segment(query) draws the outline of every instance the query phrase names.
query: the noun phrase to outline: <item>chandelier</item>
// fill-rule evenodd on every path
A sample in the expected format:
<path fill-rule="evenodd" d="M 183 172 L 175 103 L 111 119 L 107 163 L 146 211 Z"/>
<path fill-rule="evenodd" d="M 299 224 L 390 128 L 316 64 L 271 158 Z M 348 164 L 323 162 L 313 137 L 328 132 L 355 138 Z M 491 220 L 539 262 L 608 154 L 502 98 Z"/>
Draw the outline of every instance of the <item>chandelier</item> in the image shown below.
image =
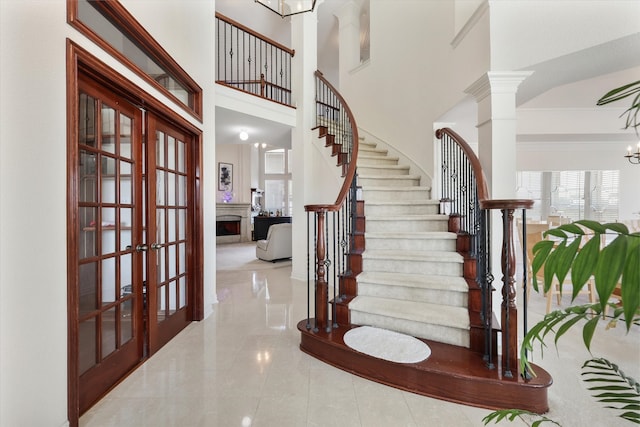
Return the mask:
<path fill-rule="evenodd" d="M 634 152 L 631 151 L 631 146 L 628 146 L 627 150 L 627 154 L 624 156 L 628 159 L 630 163 L 635 164 L 640 164 L 640 142 L 638 142 L 637 146 L 637 150 Z"/>
<path fill-rule="evenodd" d="M 307 12 L 311 12 L 313 11 L 317 0 L 255 0 L 255 2 L 259 3 L 283 18 L 289 16 Z"/>

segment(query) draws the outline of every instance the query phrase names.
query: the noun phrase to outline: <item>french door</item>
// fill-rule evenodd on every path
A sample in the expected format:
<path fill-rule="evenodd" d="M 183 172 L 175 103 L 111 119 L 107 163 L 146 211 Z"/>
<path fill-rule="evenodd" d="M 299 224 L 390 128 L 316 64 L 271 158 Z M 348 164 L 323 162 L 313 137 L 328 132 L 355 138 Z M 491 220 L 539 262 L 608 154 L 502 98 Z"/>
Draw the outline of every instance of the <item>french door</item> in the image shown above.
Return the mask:
<path fill-rule="evenodd" d="M 79 413 L 83 412 L 129 372 L 173 337 L 193 319 L 192 259 L 193 211 L 188 205 L 193 196 L 192 140 L 189 134 L 148 112 L 144 111 L 109 89 L 81 76 L 78 80 L 77 111 L 77 142 L 73 148 L 77 163 L 71 166 L 70 198 L 74 207 L 70 219 L 70 247 L 77 247 L 77 258 L 71 274 L 70 340 L 71 371 L 76 373 Z"/>
<path fill-rule="evenodd" d="M 186 326 L 190 319 L 190 270 L 188 253 L 190 248 L 189 211 L 186 203 L 192 197 L 189 193 L 187 168 L 190 158 L 187 148 L 191 144 L 188 137 L 150 113 L 148 117 L 148 141 L 146 145 L 148 202 L 147 208 L 149 249 L 148 260 L 148 301 L 149 349 L 153 353 Z"/>

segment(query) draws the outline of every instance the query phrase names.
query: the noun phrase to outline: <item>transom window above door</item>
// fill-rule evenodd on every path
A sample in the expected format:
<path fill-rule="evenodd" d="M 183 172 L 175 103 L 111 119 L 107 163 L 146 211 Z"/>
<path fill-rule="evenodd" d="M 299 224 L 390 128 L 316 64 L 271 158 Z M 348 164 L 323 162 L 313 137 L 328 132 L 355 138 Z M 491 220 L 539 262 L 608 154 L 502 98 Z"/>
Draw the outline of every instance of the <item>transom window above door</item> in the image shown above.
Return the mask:
<path fill-rule="evenodd" d="M 202 108 L 202 90 L 197 84 L 117 0 L 104 1 L 88 0 L 68 0 L 67 14 L 69 23 L 151 84 L 170 98 L 174 100 L 197 118 L 201 120 Z"/>

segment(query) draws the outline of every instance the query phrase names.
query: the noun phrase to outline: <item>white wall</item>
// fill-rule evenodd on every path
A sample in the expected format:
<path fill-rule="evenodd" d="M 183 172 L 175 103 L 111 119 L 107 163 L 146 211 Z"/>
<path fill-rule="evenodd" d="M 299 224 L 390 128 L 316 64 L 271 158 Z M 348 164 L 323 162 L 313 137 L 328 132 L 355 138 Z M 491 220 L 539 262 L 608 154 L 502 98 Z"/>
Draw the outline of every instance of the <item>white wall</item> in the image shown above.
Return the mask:
<path fill-rule="evenodd" d="M 481 14 L 479 18 L 457 42 L 455 52 L 451 45 L 456 35 L 454 31 L 456 15 L 455 2 L 408 0 L 396 1 L 371 1 L 371 57 L 368 65 L 355 71 L 341 69 L 340 90 L 354 113 L 357 124 L 406 154 L 431 176 L 433 172 L 432 125 L 439 117 L 465 97 L 464 90 L 489 68 L 488 27 L 488 13 Z M 469 11 L 459 11 L 459 15 L 469 16 Z"/>
<path fill-rule="evenodd" d="M 216 146 L 217 162 L 231 163 L 233 166 L 233 187 L 232 191 L 233 195 L 232 203 L 251 203 L 252 163 L 251 157 L 253 151 L 259 151 L 249 144 L 219 144 Z M 218 191 L 217 185 L 215 189 L 216 195 L 216 203 L 221 203 L 224 191 Z M 257 176 L 257 169 L 254 174 Z"/>
<path fill-rule="evenodd" d="M 457 33 L 466 25 L 473 15 L 482 4 L 486 0 L 455 0 L 455 26 L 454 30 Z"/>
<path fill-rule="evenodd" d="M 0 130 L 0 426 L 62 426 L 67 424 L 67 369 L 66 144 L 66 37 L 71 38 L 131 80 L 145 87 L 142 81 L 81 36 L 66 23 L 66 1 L 2 0 L 0 6 L 0 114 L 2 121 Z M 214 112 L 210 82 L 213 71 L 213 29 L 209 24 L 214 13 L 214 2 L 207 0 L 192 0 L 188 2 L 122 0 L 124 4 L 165 48 L 204 89 L 204 155 L 205 221 L 215 216 L 213 195 L 207 196 L 207 189 L 215 184 L 215 174 L 207 171 L 215 164 L 214 137 Z M 215 296 L 215 231 L 205 228 L 205 310 L 210 314 Z"/>
<path fill-rule="evenodd" d="M 66 391 L 67 376 L 66 243 L 66 186 L 65 43 L 66 27 L 65 2 L 19 1 L 0 1 L 0 99 L 2 123 L 0 131 L 0 425 L 13 426 L 26 425 L 63 426 L 67 421 Z"/>

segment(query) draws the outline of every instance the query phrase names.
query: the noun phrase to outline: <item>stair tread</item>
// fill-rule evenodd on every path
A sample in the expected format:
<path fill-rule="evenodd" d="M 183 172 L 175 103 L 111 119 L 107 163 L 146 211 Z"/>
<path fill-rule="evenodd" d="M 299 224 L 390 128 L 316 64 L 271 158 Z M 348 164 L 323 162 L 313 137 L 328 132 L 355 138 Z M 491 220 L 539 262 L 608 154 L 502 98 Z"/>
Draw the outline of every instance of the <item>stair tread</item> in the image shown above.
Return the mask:
<path fill-rule="evenodd" d="M 396 175 L 378 175 L 362 174 L 358 174 L 358 179 L 383 179 L 387 180 L 400 179 L 421 179 L 421 176 L 419 175 L 400 174 Z"/>
<path fill-rule="evenodd" d="M 412 186 L 400 187 L 380 186 L 368 186 L 362 190 L 371 191 L 395 191 L 393 192 L 402 191 L 430 191 L 430 187 L 422 186 Z"/>
<path fill-rule="evenodd" d="M 422 232 L 365 232 L 365 239 L 370 238 L 384 238 L 386 239 L 397 238 L 414 240 L 433 239 L 439 239 L 456 240 L 457 238 L 456 234 L 451 232 L 441 231 L 426 231 Z"/>
<path fill-rule="evenodd" d="M 365 251 L 361 254 L 363 258 L 374 259 L 401 260 L 430 261 L 453 262 L 463 263 L 464 259 L 458 252 L 434 251 L 414 251 L 384 250 L 370 249 Z"/>
<path fill-rule="evenodd" d="M 407 165 L 386 165 L 375 164 L 371 165 L 367 165 L 361 166 L 358 167 L 369 169 L 401 169 L 405 170 L 411 168 Z"/>
<path fill-rule="evenodd" d="M 358 147 L 362 150 L 358 151 L 362 154 L 365 153 L 376 153 L 385 154 L 385 156 L 388 152 L 388 150 L 384 149 L 377 148 L 377 146 L 373 145 L 365 145 L 363 144 Z"/>
<path fill-rule="evenodd" d="M 423 200 L 392 200 L 370 201 L 365 201 L 366 205 L 390 205 L 394 206 L 395 205 L 419 205 L 436 206 L 440 205 L 438 201 L 428 199 Z"/>
<path fill-rule="evenodd" d="M 444 221 L 448 221 L 449 218 L 448 215 L 440 214 L 409 214 L 401 216 L 385 215 L 367 215 L 365 220 L 387 220 L 396 222 L 399 221 L 412 221 L 421 220 Z"/>
<path fill-rule="evenodd" d="M 400 286 L 416 288 L 422 288 L 440 290 L 445 290 L 455 292 L 468 292 L 468 286 L 465 278 L 454 276 L 427 275 L 402 273 L 380 272 L 363 272 L 358 275 L 357 280 L 360 283 L 372 283 L 390 286 Z"/>
<path fill-rule="evenodd" d="M 470 326 L 468 311 L 466 308 L 447 306 L 423 302 L 409 301 L 360 295 L 350 302 L 349 307 L 352 310 L 360 311 L 388 317 L 407 320 L 468 330 Z"/>

